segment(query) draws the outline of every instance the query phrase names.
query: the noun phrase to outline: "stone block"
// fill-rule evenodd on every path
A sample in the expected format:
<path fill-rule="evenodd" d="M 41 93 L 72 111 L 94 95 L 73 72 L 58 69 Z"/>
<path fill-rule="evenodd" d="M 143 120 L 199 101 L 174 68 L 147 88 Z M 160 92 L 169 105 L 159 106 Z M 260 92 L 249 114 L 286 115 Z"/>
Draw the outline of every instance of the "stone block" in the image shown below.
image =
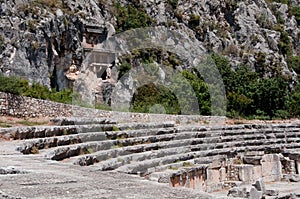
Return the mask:
<path fill-rule="evenodd" d="M 247 154 L 248 158 L 250 156 L 263 156 L 264 155 L 264 151 L 248 151 Z"/>
<path fill-rule="evenodd" d="M 207 183 L 211 184 L 215 184 L 220 182 L 220 174 L 219 170 L 215 169 L 207 169 Z"/>
<path fill-rule="evenodd" d="M 219 169 L 220 175 L 220 182 L 223 182 L 227 180 L 227 176 L 226 169 L 225 168 L 221 168 Z"/>
<path fill-rule="evenodd" d="M 268 155 L 264 155 L 261 161 L 262 167 L 262 175 L 265 182 L 280 181 L 282 177 L 282 166 L 280 160 L 280 156 L 276 154 L 266 154 Z"/>
<path fill-rule="evenodd" d="M 256 165 L 258 166 L 254 166 L 253 169 L 253 180 L 257 180 L 261 178 L 262 178 L 262 166 L 260 165 Z"/>
<path fill-rule="evenodd" d="M 245 164 L 241 165 L 234 165 L 237 166 L 239 171 L 238 176 L 239 174 L 239 180 L 246 183 L 252 183 L 253 181 L 253 167 L 255 166 L 251 165 L 248 165 Z"/>
<path fill-rule="evenodd" d="M 224 183 L 220 182 L 220 171 L 217 169 L 207 169 L 207 175 L 206 188 L 207 192 L 211 192 L 218 191 L 223 189 L 223 184 Z"/>
<path fill-rule="evenodd" d="M 297 169 L 297 174 L 300 174 L 300 157 L 296 162 L 296 166 L 295 166 Z"/>
<path fill-rule="evenodd" d="M 205 170 L 201 169 L 194 171 L 194 176 L 193 181 L 194 185 L 193 188 L 197 190 L 204 191 L 206 191 L 206 177 Z"/>

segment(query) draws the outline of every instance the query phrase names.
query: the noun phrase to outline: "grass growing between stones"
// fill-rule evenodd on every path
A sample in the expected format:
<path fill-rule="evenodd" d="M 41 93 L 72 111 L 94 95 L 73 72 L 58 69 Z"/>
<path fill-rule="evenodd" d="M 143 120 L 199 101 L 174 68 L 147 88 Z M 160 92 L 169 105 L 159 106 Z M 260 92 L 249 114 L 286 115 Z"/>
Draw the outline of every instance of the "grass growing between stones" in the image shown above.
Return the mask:
<path fill-rule="evenodd" d="M 47 122 L 37 122 L 26 120 L 22 120 L 24 121 L 19 121 L 18 124 L 21 124 L 25 126 L 34 126 L 45 125 L 49 123 Z"/>
<path fill-rule="evenodd" d="M 39 149 L 37 147 L 33 146 L 31 150 L 31 154 L 39 154 Z"/>
<path fill-rule="evenodd" d="M 7 128 L 17 126 L 34 126 L 47 125 L 49 123 L 48 119 L 39 119 L 35 118 L 34 120 L 32 119 L 24 119 L 9 117 L 0 117 L 0 127 L 5 128 Z"/>

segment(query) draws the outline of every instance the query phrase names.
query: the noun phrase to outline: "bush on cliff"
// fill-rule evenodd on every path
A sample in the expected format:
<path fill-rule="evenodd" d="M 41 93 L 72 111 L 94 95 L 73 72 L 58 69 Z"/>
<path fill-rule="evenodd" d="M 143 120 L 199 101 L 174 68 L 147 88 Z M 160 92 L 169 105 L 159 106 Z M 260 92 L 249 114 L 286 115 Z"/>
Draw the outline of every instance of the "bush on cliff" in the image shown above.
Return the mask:
<path fill-rule="evenodd" d="M 30 85 L 28 80 L 26 80 L 16 77 L 7 77 L 0 75 L 0 92 L 4 92 L 13 94 L 18 95 L 26 96 L 35 98 L 49 100 L 63 103 L 67 103 L 71 104 L 72 102 L 73 92 L 70 90 L 64 90 L 60 91 L 50 90 L 46 87 L 39 84 L 33 83 L 35 84 Z"/>

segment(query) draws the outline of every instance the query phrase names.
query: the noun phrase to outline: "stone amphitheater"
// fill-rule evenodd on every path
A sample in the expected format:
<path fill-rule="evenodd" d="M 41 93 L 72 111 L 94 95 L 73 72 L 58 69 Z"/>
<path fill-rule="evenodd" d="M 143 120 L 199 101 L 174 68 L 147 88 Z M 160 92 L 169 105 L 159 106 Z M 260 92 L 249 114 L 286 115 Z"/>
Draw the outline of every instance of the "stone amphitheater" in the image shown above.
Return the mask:
<path fill-rule="evenodd" d="M 0 143 L 0 198 L 140 198 L 250 198 L 254 199 L 263 198 L 295 198 L 300 197 L 300 122 L 276 124 L 251 124 L 229 125 L 186 123 L 181 123 L 177 121 L 143 122 L 128 122 L 128 117 L 117 121 L 105 118 L 67 117 L 52 119 L 49 126 L 1 128 L 0 133 L 2 139 Z"/>

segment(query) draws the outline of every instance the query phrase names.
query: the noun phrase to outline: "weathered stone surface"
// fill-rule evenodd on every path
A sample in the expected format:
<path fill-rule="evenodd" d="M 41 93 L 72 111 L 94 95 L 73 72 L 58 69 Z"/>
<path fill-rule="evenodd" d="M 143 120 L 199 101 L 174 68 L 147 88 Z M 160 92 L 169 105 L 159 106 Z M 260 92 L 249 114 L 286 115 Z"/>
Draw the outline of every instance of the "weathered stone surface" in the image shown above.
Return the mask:
<path fill-rule="evenodd" d="M 262 157 L 260 156 L 244 156 L 243 159 L 244 163 L 249 164 L 256 165 L 260 165 L 260 161 Z"/>
<path fill-rule="evenodd" d="M 264 194 L 266 190 L 264 182 L 262 178 L 261 178 L 257 180 L 256 181 L 253 185 L 258 191 L 262 191 Z"/>
<path fill-rule="evenodd" d="M 185 49 L 194 49 L 198 45 L 202 52 L 211 51 L 218 53 L 226 53 L 234 67 L 243 63 L 254 69 L 258 63 L 257 54 L 262 53 L 266 55 L 265 64 L 267 66 L 280 68 L 287 75 L 296 76 L 288 69 L 284 54 L 276 46 L 280 41 L 280 31 L 273 30 L 275 25 L 279 23 L 276 18 L 277 14 L 272 12 L 270 8 L 276 8 L 284 22 L 279 22 L 288 33 L 292 42 L 293 53 L 299 49 L 298 40 L 299 28 L 295 18 L 290 15 L 286 4 L 276 3 L 267 3 L 263 0 L 251 1 L 235 1 L 231 2 L 223 1 L 181 1 L 176 5 L 171 5 L 168 1 L 158 2 L 149 0 L 140 2 L 139 7 L 145 7 L 145 13 L 151 17 L 156 24 L 167 27 L 195 40 L 192 45 L 181 41 L 167 40 L 170 44 L 182 54 L 189 54 Z M 35 14 L 26 12 L 26 6 L 30 1 L 24 0 L 19 3 L 6 2 L 1 4 L 1 29 L 6 44 L 1 55 L 1 73 L 26 77 L 36 82 L 42 83 L 50 87 L 51 83 L 60 89 L 67 87 L 69 82 L 65 76 L 66 68 L 75 60 L 80 67 L 84 57 L 83 48 L 88 46 L 83 38 L 87 32 L 85 25 L 91 24 L 97 27 L 102 37 L 98 47 L 104 47 L 103 42 L 116 33 L 117 18 L 112 11 L 113 1 L 109 0 L 104 3 L 92 0 L 87 3 L 80 0 L 64 1 L 63 9 L 57 9 L 56 12 L 51 9 L 31 5 L 36 12 Z M 192 16 L 201 16 L 193 26 L 190 21 Z M 191 64 L 185 61 L 179 68 L 186 68 Z M 122 0 L 120 5 L 126 5 L 135 3 Z M 128 99 L 131 95 L 123 91 L 124 96 Z M 151 36 L 158 40 L 161 34 Z M 297 1 L 293 0 L 292 5 L 297 5 Z M 178 41 L 180 48 L 174 47 Z M 93 48 L 94 43 L 88 45 Z"/>
<path fill-rule="evenodd" d="M 185 187 L 205 191 L 210 193 L 241 184 L 250 184 L 258 180 L 253 186 L 257 189 L 252 192 L 253 197 L 264 192 L 263 182 L 257 179 L 263 177 L 274 177 L 272 171 L 285 168 L 279 166 L 281 161 L 289 160 L 291 154 L 296 154 L 296 149 L 288 153 L 289 148 L 300 148 L 300 144 L 290 144 L 283 142 L 274 146 L 272 140 L 261 140 L 261 134 L 268 134 L 270 127 L 276 126 L 277 130 L 272 132 L 279 138 L 283 140 L 287 138 L 281 135 L 283 131 L 291 138 L 298 140 L 297 127 L 292 125 L 266 125 L 246 127 L 245 125 L 219 126 L 212 127 L 208 126 L 175 126 L 174 122 L 147 123 L 141 122 L 136 123 L 96 124 L 41 127 L 34 127 L 2 129 L 3 133 L 11 132 L 16 137 L 21 137 L 25 139 L 16 142 L 24 144 L 22 149 L 27 151 L 39 149 L 39 155 L 30 155 L 38 159 L 45 157 L 55 160 L 65 160 L 55 164 L 66 164 L 70 166 L 74 163 L 83 166 L 92 165 L 88 168 L 92 172 L 103 170 L 114 170 L 153 179 L 157 182 L 167 183 L 174 187 Z M 252 164 L 242 164 L 245 152 L 249 156 L 251 151 L 257 151 L 252 153 Z M 264 150 L 280 152 L 283 147 L 287 148 L 282 155 L 274 154 L 263 155 Z M 269 173 L 262 173 L 262 167 L 270 166 Z M 261 165 L 257 165 L 257 155 L 261 155 Z M 248 196 L 246 192 L 236 194 Z M 30 139 L 35 136 L 41 136 L 37 139 Z M 69 129 L 73 134 L 68 135 Z M 83 143 L 76 143 L 79 139 Z M 243 145 L 239 145 L 242 139 Z M 168 171 L 172 175 L 167 175 Z"/>
<path fill-rule="evenodd" d="M 84 117 L 86 118 L 78 117 L 64 118 L 66 117 L 62 118 L 56 118 L 49 120 L 55 125 L 61 126 L 72 125 L 79 125 L 96 124 L 116 124 L 116 122 L 108 120 L 109 119 L 101 118 L 92 118 Z"/>
<path fill-rule="evenodd" d="M 279 191 L 275 190 L 265 190 L 265 195 L 270 196 L 278 196 L 279 195 Z"/>
<path fill-rule="evenodd" d="M 256 180 L 262 178 L 262 166 L 260 165 L 254 165 L 253 168 L 253 180 Z"/>
<path fill-rule="evenodd" d="M 171 172 L 166 171 L 164 172 L 155 172 L 150 174 L 149 176 L 149 180 L 154 181 L 161 183 L 170 183 L 170 178 Z"/>
<path fill-rule="evenodd" d="M 241 165 L 235 165 L 233 166 L 238 168 L 238 176 L 240 181 L 247 183 L 251 183 L 253 180 L 253 165 L 248 165 L 245 164 Z"/>
<path fill-rule="evenodd" d="M 249 199 L 261 199 L 263 195 L 263 192 L 262 191 L 258 191 L 255 187 L 251 187 L 249 194 Z"/>
<path fill-rule="evenodd" d="M 228 192 L 227 196 L 233 197 L 244 198 L 248 198 L 249 194 L 250 193 L 248 193 L 246 188 L 236 187 L 232 187 L 234 188 L 231 188 Z"/>
<path fill-rule="evenodd" d="M 300 182 L 300 178 L 299 174 L 285 174 L 284 176 L 283 174 L 283 179 L 284 179 L 290 182 Z"/>
<path fill-rule="evenodd" d="M 280 181 L 282 177 L 282 166 L 280 160 L 280 156 L 276 154 L 268 154 L 264 156 L 263 157 L 261 161 L 262 167 L 262 175 L 265 182 L 276 181 Z"/>
<path fill-rule="evenodd" d="M 19 174 L 24 174 L 28 173 L 28 172 L 21 169 L 21 170 L 17 168 L 11 167 L 1 168 L 0 166 L 0 175 L 4 175 Z"/>

